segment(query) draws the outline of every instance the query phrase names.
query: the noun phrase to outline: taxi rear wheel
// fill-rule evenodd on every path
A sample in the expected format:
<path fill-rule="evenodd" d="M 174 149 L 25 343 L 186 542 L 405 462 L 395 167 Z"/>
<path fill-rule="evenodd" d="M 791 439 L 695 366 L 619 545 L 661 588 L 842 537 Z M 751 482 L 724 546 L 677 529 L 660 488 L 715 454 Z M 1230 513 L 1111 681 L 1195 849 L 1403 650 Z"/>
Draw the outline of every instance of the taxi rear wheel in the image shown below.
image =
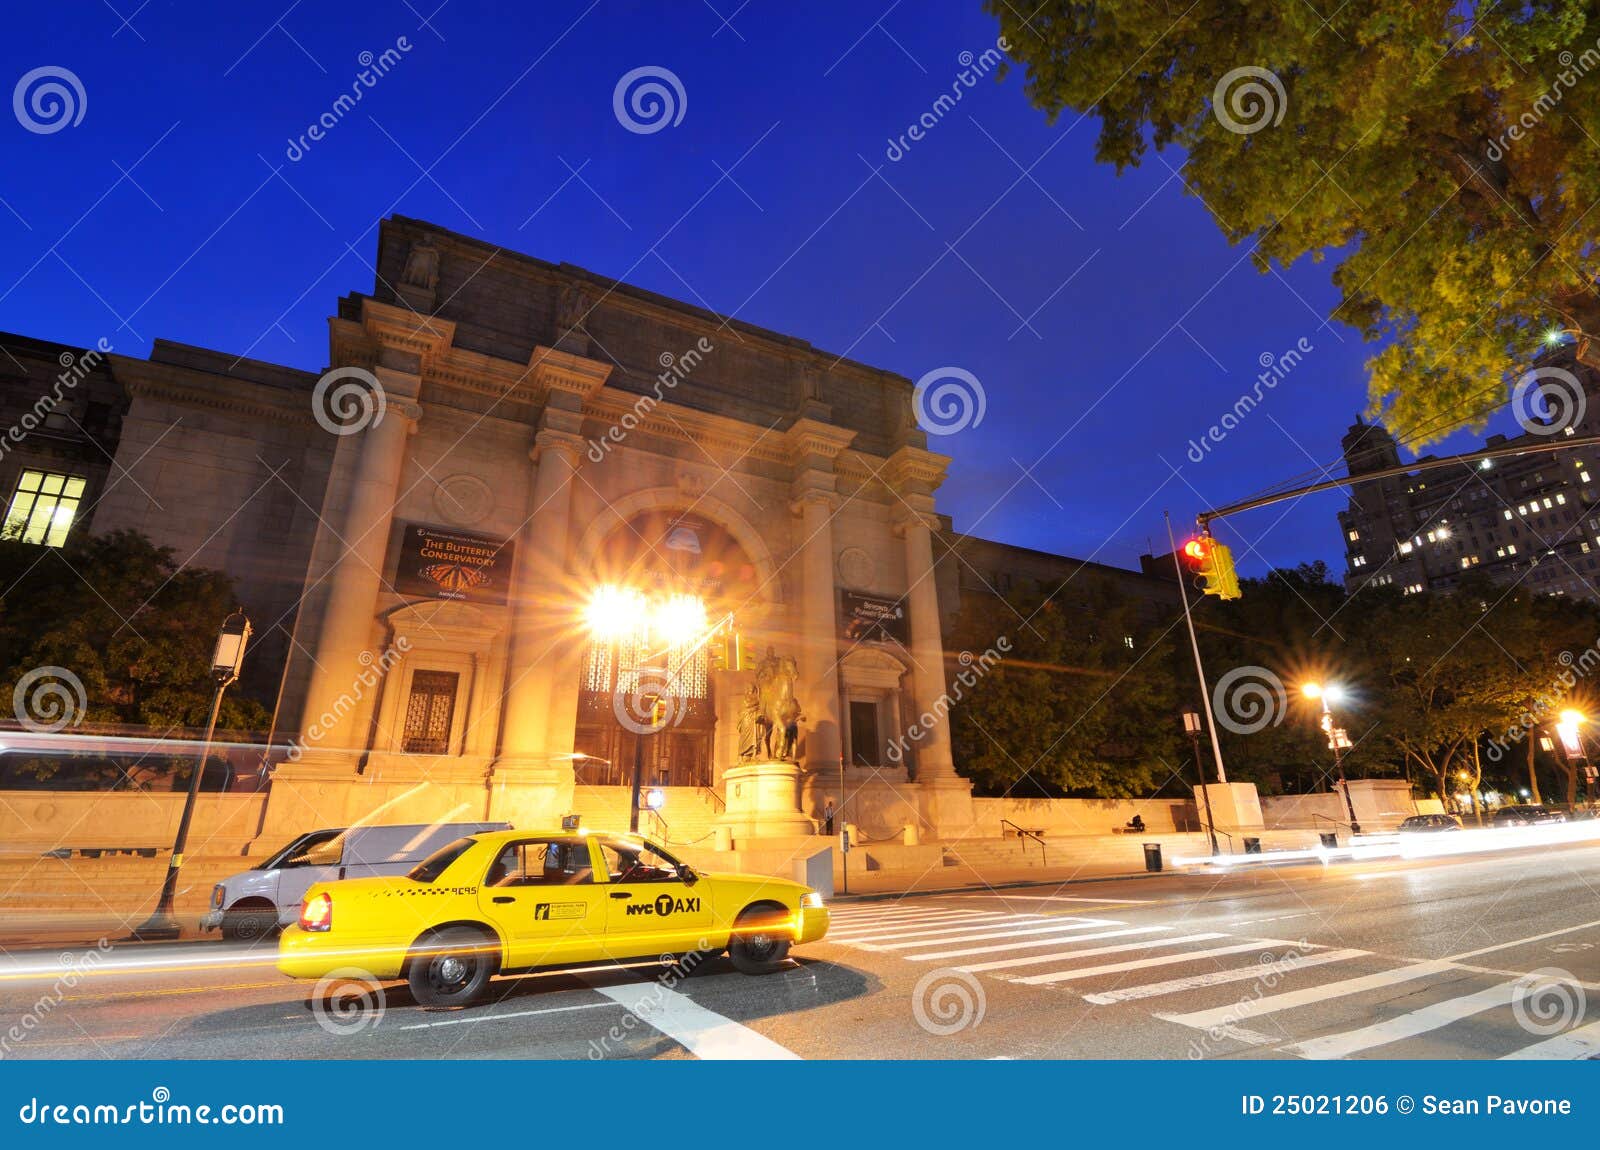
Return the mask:
<path fill-rule="evenodd" d="M 497 966 L 495 943 L 481 932 L 465 927 L 445 929 L 422 940 L 408 962 L 407 979 L 412 995 L 419 1004 L 426 1006 L 462 1006 L 471 1004 L 483 996 Z"/>
<path fill-rule="evenodd" d="M 756 975 L 772 973 L 781 967 L 789 952 L 792 942 L 787 932 L 780 928 L 785 916 L 781 908 L 775 907 L 749 908 L 741 914 L 735 925 L 734 937 L 730 939 L 729 956 L 735 968 L 743 974 Z"/>

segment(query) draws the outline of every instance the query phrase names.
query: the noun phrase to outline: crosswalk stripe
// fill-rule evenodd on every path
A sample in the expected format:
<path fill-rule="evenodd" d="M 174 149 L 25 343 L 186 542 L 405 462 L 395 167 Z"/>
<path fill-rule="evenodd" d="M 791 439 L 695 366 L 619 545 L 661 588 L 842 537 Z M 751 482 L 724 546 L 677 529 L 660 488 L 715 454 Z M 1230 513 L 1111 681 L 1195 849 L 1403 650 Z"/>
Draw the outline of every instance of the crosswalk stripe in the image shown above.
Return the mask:
<path fill-rule="evenodd" d="M 949 920 L 936 920 L 914 923 L 865 926 L 853 924 L 844 929 L 830 930 L 829 935 L 832 939 L 907 936 L 917 933 L 931 933 L 940 929 L 958 930 L 995 925 L 1010 921 L 1026 920 L 1037 921 L 1046 916 L 1040 915 L 1010 915 L 996 914 Z"/>
<path fill-rule="evenodd" d="M 1503 1060 L 1575 1060 L 1592 1058 L 1600 1054 L 1600 1020 L 1566 1031 L 1503 1056 Z"/>
<path fill-rule="evenodd" d="M 1107 1005 L 1258 978 L 1279 976 L 1304 968 L 1366 956 L 1372 952 L 1356 949 L 1344 949 L 1291 957 L 1266 964 L 1256 963 L 1235 969 L 1173 979 L 1084 996 L 1086 1002 L 1097 1005 Z"/>
<path fill-rule="evenodd" d="M 1132 936 L 1170 931 L 1170 926 L 1145 926 L 1141 927 L 1126 927 L 1083 934 L 1055 934 L 1020 942 L 1004 943 L 922 954 L 909 954 L 905 956 L 908 960 L 921 962 L 1024 949 L 1028 949 L 1107 938 Z"/>
<path fill-rule="evenodd" d="M 920 938 L 932 938 L 943 935 L 957 935 L 976 930 L 996 930 L 1082 922 L 1088 925 L 1102 925 L 1102 920 L 1082 919 L 1077 916 L 1015 915 L 992 920 L 955 924 L 935 924 L 925 927 L 894 931 L 872 930 L 854 930 L 837 933 L 830 931 L 828 938 L 834 941 L 843 941 L 861 945 L 883 941 Z"/>
<path fill-rule="evenodd" d="M 853 925 L 870 924 L 888 925 L 894 923 L 912 922 L 942 918 L 963 918 L 986 915 L 992 916 L 1011 912 L 1000 910 L 982 911 L 975 909 L 960 908 L 951 909 L 909 911 L 889 913 L 844 915 L 836 911 L 833 916 L 836 921 Z"/>
<path fill-rule="evenodd" d="M 1283 1047 L 1283 1051 L 1308 1059 L 1336 1059 L 1429 1032 L 1454 1022 L 1489 1010 L 1514 1004 L 1528 993 L 1528 985 L 1512 980 L 1471 994 L 1444 1000 L 1359 1029 L 1311 1039 Z"/>
<path fill-rule="evenodd" d="M 1128 905 L 1145 904 L 1153 900 L 1118 898 L 1061 896 L 1057 895 L 1034 895 L 1023 893 L 1007 894 L 997 893 L 966 894 L 959 897 L 970 899 L 978 898 L 1036 902 L 1043 901 L 1098 904 L 1109 904 Z"/>
<path fill-rule="evenodd" d="M 1440 960 L 1423 962 L 1372 974 L 1210 1009 L 1176 1014 L 1155 1014 L 1162 1020 L 1199 1029 L 1206 1029 L 1225 1023 L 1241 1023 L 1253 1018 L 1353 994 L 1379 989 L 1454 969 L 1454 963 Z"/>
<path fill-rule="evenodd" d="M 895 929 L 905 927 L 951 923 L 1003 917 L 1016 912 L 996 911 L 967 911 L 921 916 L 909 916 L 881 919 L 856 919 L 837 923 L 842 929 L 856 931 L 867 929 Z"/>
<path fill-rule="evenodd" d="M 1204 932 L 1198 934 L 1148 939 L 1105 947 L 1064 951 L 1038 956 L 993 960 L 981 963 L 963 965 L 957 969 L 970 973 L 978 973 L 1030 965 L 1038 965 L 1059 960 L 1074 960 L 1106 954 L 1208 941 L 1226 937 L 1224 933 Z"/>
<path fill-rule="evenodd" d="M 1249 942 L 1174 955 L 1160 956 L 1046 973 L 1039 975 L 1015 977 L 1012 981 L 1030 985 L 1042 985 L 1077 980 L 1163 965 L 1168 965 L 1262 949 L 1262 940 L 1253 940 Z"/>
<path fill-rule="evenodd" d="M 995 930 L 991 931 L 980 928 L 979 933 L 938 932 L 945 935 L 953 934 L 957 936 L 946 940 L 952 942 L 979 941 L 1058 932 L 1072 925 L 1067 919 L 1043 925 L 1013 924 L 1011 929 Z M 925 938 L 881 943 L 857 943 L 858 948 L 870 951 L 890 951 L 919 948 L 929 944 Z M 1077 920 L 1084 929 L 1093 926 L 1119 926 L 1124 924 L 1107 920 Z M 997 926 L 1004 924 L 991 924 Z"/>

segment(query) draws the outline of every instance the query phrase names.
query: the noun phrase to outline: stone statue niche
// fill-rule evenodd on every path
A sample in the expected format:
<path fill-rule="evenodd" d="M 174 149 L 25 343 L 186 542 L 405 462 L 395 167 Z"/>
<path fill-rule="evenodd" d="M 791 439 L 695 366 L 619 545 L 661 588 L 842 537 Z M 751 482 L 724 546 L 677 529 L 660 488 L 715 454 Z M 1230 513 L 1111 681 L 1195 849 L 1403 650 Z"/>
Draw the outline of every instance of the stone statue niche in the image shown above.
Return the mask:
<path fill-rule="evenodd" d="M 794 690 L 798 674 L 797 663 L 793 656 L 778 656 L 770 645 L 765 656 L 756 667 L 754 681 L 749 685 L 741 702 L 738 737 L 739 759 L 741 763 L 783 761 L 792 762 L 797 760 L 800 725 L 804 716 Z"/>

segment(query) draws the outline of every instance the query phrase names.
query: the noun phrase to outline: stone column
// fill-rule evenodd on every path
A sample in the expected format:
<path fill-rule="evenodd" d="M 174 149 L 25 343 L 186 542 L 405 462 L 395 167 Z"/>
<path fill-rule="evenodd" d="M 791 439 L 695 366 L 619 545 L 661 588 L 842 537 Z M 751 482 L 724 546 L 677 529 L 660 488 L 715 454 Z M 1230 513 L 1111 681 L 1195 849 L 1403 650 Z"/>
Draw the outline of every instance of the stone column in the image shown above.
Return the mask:
<path fill-rule="evenodd" d="M 914 719 L 921 727 L 921 715 L 940 714 L 940 700 L 946 698 L 944 655 L 929 525 L 922 515 L 913 513 L 900 520 L 899 529 L 904 538 L 913 676 Z M 917 782 L 934 783 L 958 779 L 952 757 L 947 718 L 942 718 L 925 729 L 916 744 Z"/>
<path fill-rule="evenodd" d="M 820 489 L 803 493 L 797 501 L 801 518 L 799 548 L 801 591 L 798 615 L 800 643 L 798 658 L 800 696 L 805 709 L 805 763 L 811 785 L 811 803 L 820 811 L 824 800 L 814 792 L 819 788 L 834 794 L 836 805 L 842 802 L 838 781 L 841 750 L 841 711 L 838 672 L 837 614 L 835 605 L 834 554 L 831 519 L 838 506 L 837 497 Z"/>
<path fill-rule="evenodd" d="M 367 665 L 360 658 L 369 648 L 407 443 L 421 416 L 421 408 L 406 398 L 406 380 L 380 368 L 377 374 L 388 398 L 385 414 L 340 445 L 340 453 L 355 453 L 344 491 L 342 514 L 327 516 L 336 526 L 339 553 L 326 577 L 328 588 L 315 647 L 301 726 L 301 746 L 323 758 L 346 757 L 341 752 L 364 751 L 371 697 L 361 691 L 362 703 L 352 708 L 340 699 L 358 694 L 355 681 Z M 324 713 L 341 716 L 331 729 L 322 727 Z"/>
<path fill-rule="evenodd" d="M 562 648 L 569 641 L 563 633 L 572 611 L 565 571 L 571 515 L 572 484 L 583 442 L 579 435 L 561 426 L 565 413 L 547 410 L 532 452 L 537 464 L 527 519 L 517 539 L 512 588 L 512 623 L 499 754 L 500 761 L 547 766 L 560 751 L 552 737 L 551 709 Z M 570 732 L 565 732 L 564 749 L 570 751 Z"/>

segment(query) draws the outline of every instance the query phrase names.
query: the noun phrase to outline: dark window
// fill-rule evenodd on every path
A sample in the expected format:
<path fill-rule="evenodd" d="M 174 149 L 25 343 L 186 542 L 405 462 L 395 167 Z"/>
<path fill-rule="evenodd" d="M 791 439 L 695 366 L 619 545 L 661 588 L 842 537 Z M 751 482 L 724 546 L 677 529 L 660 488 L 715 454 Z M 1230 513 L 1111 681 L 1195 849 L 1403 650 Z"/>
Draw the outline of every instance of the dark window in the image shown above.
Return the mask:
<path fill-rule="evenodd" d="M 476 843 L 477 839 L 466 837 L 455 841 L 441 848 L 410 871 L 408 877 L 419 882 L 432 883 L 469 848 Z"/>
<path fill-rule="evenodd" d="M 484 882 L 488 886 L 566 885 L 593 882 L 593 873 L 587 840 L 542 840 L 511 843 L 506 846 L 490 868 Z"/>
<path fill-rule="evenodd" d="M 851 701 L 849 705 L 849 715 L 851 739 L 851 764 L 875 766 L 879 764 L 881 755 L 878 726 L 878 704 L 870 701 Z"/>
<path fill-rule="evenodd" d="M 448 753 L 449 740 L 454 707 L 459 683 L 459 673 L 419 670 L 414 674 L 406 712 L 403 739 L 403 750 L 407 753 L 440 755 Z"/>

